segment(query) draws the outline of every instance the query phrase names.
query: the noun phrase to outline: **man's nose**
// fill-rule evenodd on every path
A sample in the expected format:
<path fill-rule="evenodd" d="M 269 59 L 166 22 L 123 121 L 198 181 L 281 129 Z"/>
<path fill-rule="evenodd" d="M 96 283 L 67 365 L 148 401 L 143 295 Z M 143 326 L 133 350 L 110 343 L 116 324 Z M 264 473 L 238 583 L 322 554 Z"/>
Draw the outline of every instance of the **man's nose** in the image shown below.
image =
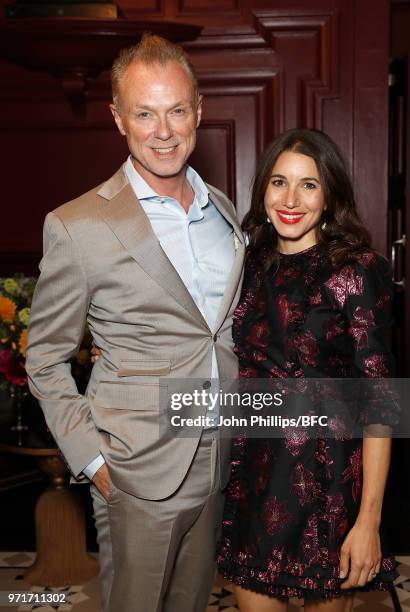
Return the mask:
<path fill-rule="evenodd" d="M 172 131 L 168 121 L 166 117 L 160 117 L 157 123 L 155 136 L 161 140 L 165 140 L 169 139 L 172 135 Z"/>

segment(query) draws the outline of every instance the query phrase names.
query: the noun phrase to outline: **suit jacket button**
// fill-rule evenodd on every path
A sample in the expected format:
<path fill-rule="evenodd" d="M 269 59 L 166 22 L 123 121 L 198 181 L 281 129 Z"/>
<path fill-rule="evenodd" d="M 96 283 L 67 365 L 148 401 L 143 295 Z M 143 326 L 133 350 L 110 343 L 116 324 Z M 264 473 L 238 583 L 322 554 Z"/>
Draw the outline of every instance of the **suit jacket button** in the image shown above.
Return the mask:
<path fill-rule="evenodd" d="M 206 380 L 203 384 L 203 386 L 202 384 L 203 389 L 209 389 L 211 386 L 211 382 L 208 380 Z"/>

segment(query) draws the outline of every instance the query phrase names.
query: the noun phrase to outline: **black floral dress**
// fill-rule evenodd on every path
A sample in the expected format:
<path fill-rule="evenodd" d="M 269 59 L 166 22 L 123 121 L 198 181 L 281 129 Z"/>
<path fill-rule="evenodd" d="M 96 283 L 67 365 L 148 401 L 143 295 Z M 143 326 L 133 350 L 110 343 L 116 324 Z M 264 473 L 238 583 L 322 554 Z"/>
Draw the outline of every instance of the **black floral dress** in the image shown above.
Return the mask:
<path fill-rule="evenodd" d="M 221 545 L 217 559 L 219 570 L 226 578 L 243 587 L 261 593 L 281 597 L 326 598 L 347 594 L 340 589 L 339 568 L 340 548 L 359 511 L 362 479 L 362 439 L 315 439 L 293 433 L 281 439 L 238 438 L 233 442 L 232 473 L 225 507 Z M 316 246 L 296 254 L 279 256 L 267 273 L 249 259 L 246 268 L 242 296 L 235 313 L 234 328 L 235 349 L 240 362 L 240 376 L 248 378 L 286 377 L 387 377 L 392 373 L 392 357 L 386 337 L 391 321 L 391 275 L 387 261 L 373 252 L 366 252 L 336 271 L 332 270 L 321 248 Z M 364 589 L 385 589 L 397 575 L 394 559 L 386 554 L 382 538 L 383 559 L 380 572 Z"/>

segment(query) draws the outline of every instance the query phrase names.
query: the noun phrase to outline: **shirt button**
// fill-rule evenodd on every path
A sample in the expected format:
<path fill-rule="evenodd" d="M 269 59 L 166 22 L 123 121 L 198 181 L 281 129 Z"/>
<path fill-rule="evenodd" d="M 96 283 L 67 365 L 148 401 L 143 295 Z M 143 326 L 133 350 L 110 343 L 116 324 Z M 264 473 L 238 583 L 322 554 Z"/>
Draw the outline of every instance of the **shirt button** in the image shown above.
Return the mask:
<path fill-rule="evenodd" d="M 217 342 L 218 337 L 219 339 L 219 334 L 214 334 L 213 337 L 213 341 L 216 342 Z"/>
<path fill-rule="evenodd" d="M 209 389 L 211 386 L 211 382 L 208 380 L 207 380 L 202 384 L 202 388 L 205 389 Z"/>

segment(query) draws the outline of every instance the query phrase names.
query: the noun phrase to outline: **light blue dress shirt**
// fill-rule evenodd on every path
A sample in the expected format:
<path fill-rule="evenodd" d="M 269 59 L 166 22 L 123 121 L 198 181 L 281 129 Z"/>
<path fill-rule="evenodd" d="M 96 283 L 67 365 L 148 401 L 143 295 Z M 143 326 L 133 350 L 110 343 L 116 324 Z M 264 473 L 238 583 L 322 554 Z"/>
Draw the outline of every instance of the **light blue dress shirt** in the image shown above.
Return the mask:
<path fill-rule="evenodd" d="M 162 248 L 184 283 L 211 330 L 213 331 L 230 272 L 234 263 L 235 253 L 233 228 L 224 218 L 213 203 L 205 183 L 192 167 L 187 166 L 186 176 L 194 192 L 194 199 L 187 214 L 179 202 L 172 198 L 158 195 L 146 182 L 136 170 L 130 155 L 124 165 L 126 175 L 151 224 L 153 230 Z M 84 474 L 90 479 L 104 462 L 104 458 L 100 455 L 84 469 Z M 210 376 L 213 380 L 213 387 L 219 377 L 215 349 L 213 349 Z M 216 424 L 219 412 L 215 409 L 206 415 L 214 418 Z"/>

